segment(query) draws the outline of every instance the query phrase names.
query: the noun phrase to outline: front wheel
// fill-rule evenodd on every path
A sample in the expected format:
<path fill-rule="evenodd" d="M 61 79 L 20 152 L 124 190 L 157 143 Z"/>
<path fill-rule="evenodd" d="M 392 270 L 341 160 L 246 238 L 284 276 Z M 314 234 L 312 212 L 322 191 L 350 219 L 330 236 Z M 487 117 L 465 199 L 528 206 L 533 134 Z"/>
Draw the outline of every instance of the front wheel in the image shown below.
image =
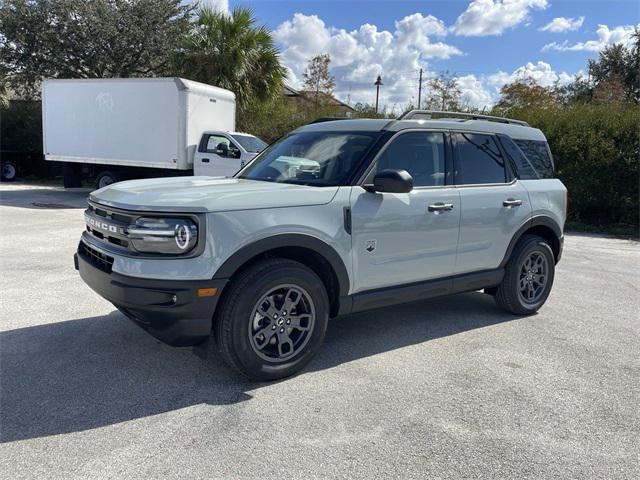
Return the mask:
<path fill-rule="evenodd" d="M 520 315 L 526 315 L 534 313 L 544 304 L 550 293 L 553 284 L 555 271 L 555 259 L 551 248 L 544 239 L 535 235 L 525 235 L 518 243 L 507 265 L 503 280 L 496 290 L 495 299 L 498 305 L 509 312 Z"/>
<path fill-rule="evenodd" d="M 229 285 L 216 316 L 214 331 L 219 352 L 226 363 L 253 380 L 273 380 L 289 376 L 301 370 L 315 354 L 323 342 L 328 322 L 329 304 L 327 293 L 321 280 L 313 271 L 298 262 L 286 259 L 273 258 L 261 261 L 243 272 Z"/>

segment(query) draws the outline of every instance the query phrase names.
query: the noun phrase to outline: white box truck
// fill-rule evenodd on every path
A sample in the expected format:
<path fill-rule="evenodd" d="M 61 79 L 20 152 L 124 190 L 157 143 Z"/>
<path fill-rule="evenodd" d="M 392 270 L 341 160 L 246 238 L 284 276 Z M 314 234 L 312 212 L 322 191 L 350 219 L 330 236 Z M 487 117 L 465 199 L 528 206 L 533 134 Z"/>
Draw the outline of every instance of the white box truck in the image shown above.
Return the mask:
<path fill-rule="evenodd" d="M 44 80 L 42 92 L 43 146 L 46 160 L 64 162 L 65 187 L 79 186 L 82 176 L 94 178 L 98 188 L 123 179 L 157 176 L 197 174 L 219 176 L 232 175 L 267 145 L 252 135 L 235 133 L 235 95 L 228 90 L 180 78 L 128 78 L 124 79 L 74 79 Z"/>

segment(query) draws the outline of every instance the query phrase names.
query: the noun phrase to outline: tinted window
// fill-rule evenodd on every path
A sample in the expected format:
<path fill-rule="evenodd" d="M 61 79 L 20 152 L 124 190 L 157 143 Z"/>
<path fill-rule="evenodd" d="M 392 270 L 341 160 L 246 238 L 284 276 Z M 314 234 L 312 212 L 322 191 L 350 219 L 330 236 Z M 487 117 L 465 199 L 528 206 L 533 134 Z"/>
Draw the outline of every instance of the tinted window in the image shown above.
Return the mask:
<path fill-rule="evenodd" d="M 379 136 L 378 132 L 301 132 L 290 135 L 271 145 L 238 174 L 239 178 L 277 182 L 324 186 L 345 184 L 372 143 Z"/>
<path fill-rule="evenodd" d="M 514 141 L 524 153 L 537 173 L 540 178 L 554 178 L 554 171 L 552 159 L 549 150 L 547 142 L 543 141 L 525 140 L 514 139 Z"/>
<path fill-rule="evenodd" d="M 526 156 L 508 135 L 500 134 L 498 136 L 503 147 L 507 155 L 507 157 L 512 167 L 516 172 L 518 178 L 523 180 L 532 179 L 539 179 L 538 175 Z"/>
<path fill-rule="evenodd" d="M 392 141 L 379 157 L 376 166 L 376 172 L 386 169 L 403 169 L 409 172 L 413 178 L 414 186 L 439 186 L 445 184 L 444 134 L 432 132 L 410 132 L 402 134 Z"/>
<path fill-rule="evenodd" d="M 256 137 L 251 136 L 247 135 L 230 135 L 248 152 L 257 153 L 264 149 L 267 145 L 265 142 Z"/>
<path fill-rule="evenodd" d="M 455 182 L 459 185 L 472 184 L 505 183 L 506 179 L 504 161 L 497 146 L 493 137 L 488 135 L 463 133 L 457 135 L 457 154 L 455 168 Z"/>

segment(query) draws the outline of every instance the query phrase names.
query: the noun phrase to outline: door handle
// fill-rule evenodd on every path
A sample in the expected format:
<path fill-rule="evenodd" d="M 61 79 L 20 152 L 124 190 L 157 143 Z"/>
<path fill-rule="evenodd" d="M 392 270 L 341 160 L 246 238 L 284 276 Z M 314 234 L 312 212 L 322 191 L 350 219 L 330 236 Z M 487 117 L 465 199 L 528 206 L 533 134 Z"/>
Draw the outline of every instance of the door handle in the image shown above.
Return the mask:
<path fill-rule="evenodd" d="M 211 161 L 207 158 L 203 158 L 200 160 L 204 163 L 208 163 Z"/>
<path fill-rule="evenodd" d="M 453 203 L 452 203 L 436 202 L 438 203 L 431 204 L 427 207 L 429 212 L 433 212 L 437 214 L 444 211 L 451 211 L 454 207 Z"/>
<path fill-rule="evenodd" d="M 522 200 L 518 199 L 510 198 L 507 199 L 503 201 L 503 206 L 509 208 L 513 208 L 522 205 Z"/>

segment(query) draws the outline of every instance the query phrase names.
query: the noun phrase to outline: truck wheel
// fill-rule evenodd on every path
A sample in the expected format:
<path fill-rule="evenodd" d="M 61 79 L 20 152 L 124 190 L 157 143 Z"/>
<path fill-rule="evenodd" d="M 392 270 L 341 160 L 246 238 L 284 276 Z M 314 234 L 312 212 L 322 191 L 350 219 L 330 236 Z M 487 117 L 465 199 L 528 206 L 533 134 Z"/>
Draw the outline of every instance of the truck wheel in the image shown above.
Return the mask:
<path fill-rule="evenodd" d="M 103 188 L 119 181 L 119 176 L 115 172 L 109 171 L 103 171 L 97 176 L 96 181 L 96 188 L 98 189 Z"/>
<path fill-rule="evenodd" d="M 495 300 L 498 305 L 509 312 L 519 315 L 526 315 L 534 313 L 546 302 L 553 284 L 555 269 L 555 259 L 551 248 L 544 239 L 535 235 L 524 235 L 517 244 L 506 268 L 505 275 L 502 282 L 498 287 L 495 296 Z"/>
<path fill-rule="evenodd" d="M 323 283 L 313 271 L 300 263 L 287 259 L 274 258 L 261 261 L 243 272 L 225 290 L 222 303 L 216 314 L 214 332 L 218 350 L 226 363 L 252 380 L 274 380 L 289 376 L 301 370 L 313 357 L 324 340 L 329 314 L 329 300 Z"/>
<path fill-rule="evenodd" d="M 1 177 L 2 181 L 11 181 L 15 180 L 16 176 L 16 171 L 17 173 L 16 166 L 11 162 L 3 162 L 1 168 Z"/>

